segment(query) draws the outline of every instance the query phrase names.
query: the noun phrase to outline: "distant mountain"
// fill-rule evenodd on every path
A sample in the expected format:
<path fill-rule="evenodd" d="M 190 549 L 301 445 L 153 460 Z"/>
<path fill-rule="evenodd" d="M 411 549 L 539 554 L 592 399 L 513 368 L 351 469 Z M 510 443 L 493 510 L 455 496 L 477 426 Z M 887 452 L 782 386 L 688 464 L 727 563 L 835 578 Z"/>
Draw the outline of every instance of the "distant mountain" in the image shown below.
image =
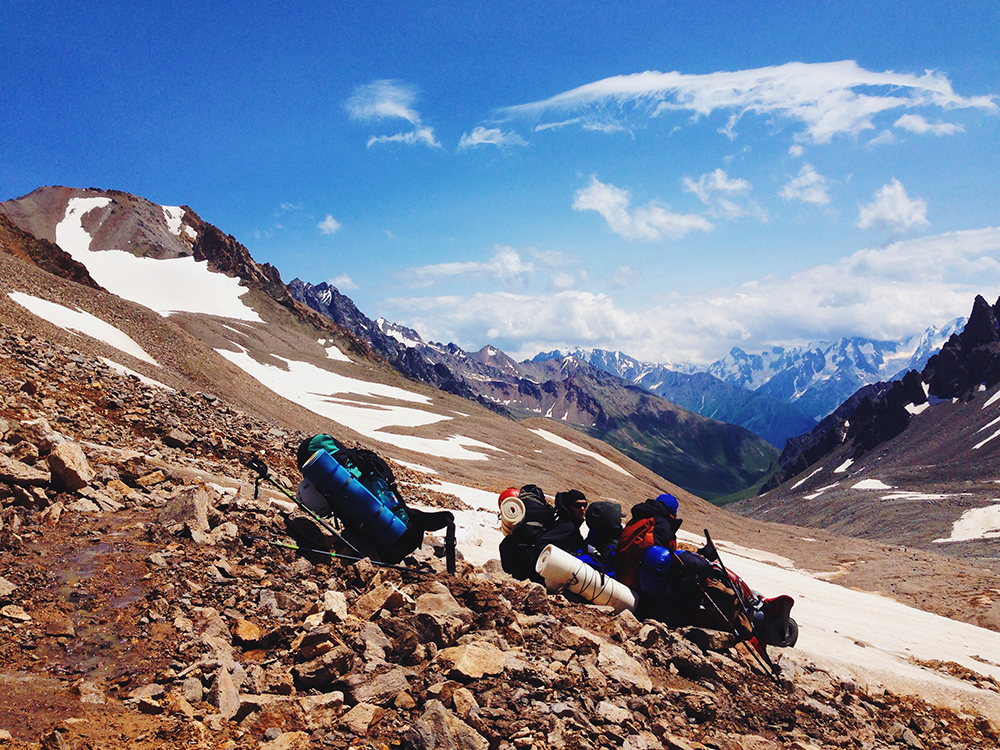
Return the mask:
<path fill-rule="evenodd" d="M 901 380 L 868 384 L 853 394 L 809 433 L 789 441 L 760 496 L 736 505 L 740 513 L 779 522 L 827 528 L 841 533 L 931 547 L 947 539 L 952 546 L 961 542 L 968 553 L 996 551 L 982 534 L 971 534 L 967 540 L 951 540 L 952 525 L 958 515 L 995 506 L 1000 429 L 1000 299 L 992 306 L 978 295 L 961 334 L 952 334 L 937 354 L 931 355 L 921 373 L 911 369 Z"/>
<path fill-rule="evenodd" d="M 760 354 L 749 354 L 735 346 L 728 355 L 709 366 L 708 372 L 723 381 L 790 404 L 816 420 L 821 420 L 865 384 L 900 378 L 908 370 L 921 368 L 930 356 L 965 322 L 965 318 L 958 318 L 939 328 L 930 328 L 919 336 L 913 336 L 901 342 L 879 341 L 856 337 L 789 348 L 777 347 Z"/>
<path fill-rule="evenodd" d="M 415 352 L 436 367 L 445 367 L 480 397 L 518 417 L 545 417 L 573 425 L 613 445 L 633 459 L 688 490 L 703 497 L 714 498 L 738 491 L 755 483 L 767 472 L 778 451 L 771 445 L 738 426 L 700 415 L 573 356 L 518 363 L 501 350 L 488 345 L 470 354 L 455 345 L 423 341 L 417 332 L 381 319 L 377 323 L 382 333 Z"/>
<path fill-rule="evenodd" d="M 777 447 L 783 447 L 787 439 L 807 432 L 815 426 L 816 421 L 795 407 L 766 394 L 756 393 L 738 385 L 727 383 L 712 375 L 694 370 L 692 366 L 641 362 L 623 353 L 596 349 L 574 349 L 571 356 L 557 351 L 539 354 L 531 361 L 540 362 L 572 356 L 581 359 L 602 370 L 623 378 L 700 415 L 743 427 Z"/>

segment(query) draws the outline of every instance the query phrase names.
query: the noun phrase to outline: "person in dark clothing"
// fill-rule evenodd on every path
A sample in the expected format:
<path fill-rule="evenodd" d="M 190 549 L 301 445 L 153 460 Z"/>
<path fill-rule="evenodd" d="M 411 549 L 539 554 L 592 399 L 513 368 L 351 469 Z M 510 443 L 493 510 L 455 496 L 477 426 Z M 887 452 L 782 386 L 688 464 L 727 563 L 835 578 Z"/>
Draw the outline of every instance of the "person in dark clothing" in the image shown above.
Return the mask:
<path fill-rule="evenodd" d="M 600 501 L 589 505 L 586 510 L 586 520 L 588 532 L 584 547 L 578 551 L 575 556 L 597 570 L 614 578 L 613 559 L 622 530 L 622 509 L 618 503 L 607 501 Z"/>
<path fill-rule="evenodd" d="M 555 525 L 544 534 L 535 545 L 535 558 L 545 547 L 550 544 L 573 554 L 585 546 L 585 541 L 579 531 L 585 518 L 587 506 L 587 499 L 581 491 L 573 489 L 568 491 L 557 493 L 555 497 L 556 518 Z"/>
<path fill-rule="evenodd" d="M 654 499 L 648 499 L 632 507 L 630 523 L 638 519 L 650 518 L 654 519 L 653 539 L 654 544 L 676 550 L 676 533 L 683 522 L 677 517 L 679 504 L 676 498 L 669 494 L 662 494 Z"/>

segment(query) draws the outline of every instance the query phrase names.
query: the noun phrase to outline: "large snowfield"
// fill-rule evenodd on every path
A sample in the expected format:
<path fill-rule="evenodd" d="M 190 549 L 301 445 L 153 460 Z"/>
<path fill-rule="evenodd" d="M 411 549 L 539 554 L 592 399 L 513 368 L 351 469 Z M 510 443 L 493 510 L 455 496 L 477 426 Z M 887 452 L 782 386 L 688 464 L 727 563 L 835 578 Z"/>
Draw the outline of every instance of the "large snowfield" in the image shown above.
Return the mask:
<path fill-rule="evenodd" d="M 801 628 L 796 648 L 777 651 L 781 660 L 819 666 L 846 680 L 920 697 L 959 710 L 974 710 L 1000 724 L 1000 695 L 919 665 L 919 661 L 955 662 L 973 671 L 1000 680 L 1000 633 L 923 612 L 876 594 L 851 590 L 799 569 L 773 553 L 746 548 L 722 538 L 716 542 L 728 566 L 764 595 L 788 594 L 796 600 L 792 614 Z M 388 426 L 419 427 L 451 418 L 435 412 L 430 398 L 393 387 L 335 374 L 306 363 L 287 362 L 288 370 L 258 364 L 244 352 L 219 351 L 222 355 L 278 394 L 363 435 L 403 448 L 463 461 L 488 461 L 490 452 L 500 449 L 456 433 L 445 440 L 384 433 Z M 123 252 L 92 253 L 79 218 L 93 199 L 75 199 L 59 227 L 60 245 L 88 266 L 97 281 L 113 292 L 129 287 L 128 298 L 162 311 L 179 309 L 173 293 L 174 277 L 167 284 L 159 269 L 179 261 L 147 261 L 156 273 L 135 275 L 135 257 Z M 456 511 L 459 548 L 467 560 L 476 565 L 498 557 L 500 532 L 496 494 L 428 477 L 427 487 L 459 496 L 472 510 Z M 257 316 L 238 300 L 243 291 L 234 281 L 190 261 L 185 272 L 185 310 L 254 321 Z M 147 362 L 155 361 L 123 333 L 92 316 L 15 292 L 10 298 L 54 325 L 95 338 Z M 951 539 L 1000 536 L 1000 508 L 999 504 L 957 521 Z M 552 443 L 551 451 L 591 452 L 540 430 L 536 433 Z M 616 471 L 625 470 L 593 453 L 590 457 Z M 901 490 L 872 482 L 865 486 L 874 491 Z M 682 534 L 682 539 L 700 543 L 702 539 Z M 220 307 L 221 289 L 229 296 Z M 330 358 L 346 359 L 337 351 Z"/>

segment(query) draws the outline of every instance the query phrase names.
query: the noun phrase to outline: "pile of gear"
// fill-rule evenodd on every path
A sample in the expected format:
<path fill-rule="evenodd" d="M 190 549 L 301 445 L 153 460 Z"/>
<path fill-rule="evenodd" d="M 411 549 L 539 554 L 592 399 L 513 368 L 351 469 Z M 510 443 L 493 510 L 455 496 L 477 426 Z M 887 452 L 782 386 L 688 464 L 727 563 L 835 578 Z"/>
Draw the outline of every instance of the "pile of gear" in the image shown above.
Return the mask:
<path fill-rule="evenodd" d="M 729 631 L 741 642 L 747 642 L 759 658 L 774 670 L 765 646 L 794 647 L 799 629 L 789 614 L 794 601 L 788 595 L 766 598 L 749 587 L 741 578 L 725 567 L 707 529 L 705 546 L 695 552 L 678 548 L 676 534 L 682 523 L 678 516 L 679 503 L 673 495 L 663 494 L 633 506 L 629 522 L 623 526 L 621 505 L 604 500 L 589 505 L 580 490 L 556 493 L 554 507 L 548 504 L 543 492 L 534 484 L 519 488 L 507 488 L 499 497 L 501 523 L 505 536 L 499 547 L 503 569 L 513 577 L 541 582 L 551 591 L 563 590 L 597 604 L 609 604 L 619 611 L 629 608 L 640 619 L 655 619 L 672 627 L 697 626 Z M 580 532 L 585 521 L 588 531 L 585 539 Z"/>
<path fill-rule="evenodd" d="M 583 492 L 573 489 L 555 494 L 553 507 L 537 485 L 505 489 L 499 496 L 501 526 L 505 536 L 498 548 L 503 570 L 517 579 L 537 581 L 551 592 L 562 591 L 595 604 L 612 606 L 617 613 L 628 608 L 640 619 L 655 619 L 672 627 L 697 626 L 729 631 L 773 671 L 765 646 L 792 647 L 799 629 L 789 614 L 794 601 L 786 595 L 765 599 L 724 566 L 707 530 L 705 546 L 695 552 L 678 548 L 676 534 L 682 523 L 678 516 L 678 500 L 667 493 L 633 506 L 629 522 L 624 525 L 621 505 L 606 500 L 589 504 Z M 341 550 L 326 553 L 345 560 L 369 559 L 376 565 L 396 567 L 422 544 L 424 532 L 445 530 L 448 572 L 455 573 L 455 522 L 449 511 L 430 512 L 406 506 L 389 465 L 373 451 L 348 447 L 330 435 L 320 434 L 301 442 L 296 460 L 304 478 L 293 496 L 272 479 L 263 462 L 250 463 L 260 476 L 279 488 L 339 543 Z M 580 532 L 586 522 L 587 538 Z"/>

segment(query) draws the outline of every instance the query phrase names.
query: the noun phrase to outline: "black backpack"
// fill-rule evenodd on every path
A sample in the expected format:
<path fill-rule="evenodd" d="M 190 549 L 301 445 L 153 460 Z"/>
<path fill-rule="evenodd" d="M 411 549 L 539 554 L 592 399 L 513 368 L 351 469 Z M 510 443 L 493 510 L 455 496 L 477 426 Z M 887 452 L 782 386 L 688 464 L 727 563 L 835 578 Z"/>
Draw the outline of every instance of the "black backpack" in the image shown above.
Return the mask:
<path fill-rule="evenodd" d="M 399 490 L 393 472 L 387 463 L 374 451 L 359 447 L 351 448 L 328 434 L 319 434 L 301 441 L 297 453 L 297 462 L 300 469 L 318 449 L 324 449 L 372 494 L 387 501 L 386 505 L 408 527 L 402 536 L 390 545 L 365 535 L 357 529 L 352 529 L 340 518 L 336 519 L 344 528 L 343 537 L 356 548 L 374 559 L 391 564 L 398 563 L 422 545 L 424 532 L 445 529 L 449 572 L 454 573 L 455 561 L 454 515 L 449 511 L 425 511 L 408 507 Z"/>
<path fill-rule="evenodd" d="M 538 552 L 537 545 L 542 536 L 554 527 L 556 520 L 556 509 L 548 504 L 541 489 L 534 485 L 526 485 L 520 489 L 519 498 L 525 506 L 525 516 L 500 543 L 499 548 L 502 569 L 516 579 L 542 581 L 541 577 L 536 573 L 535 568 Z"/>

